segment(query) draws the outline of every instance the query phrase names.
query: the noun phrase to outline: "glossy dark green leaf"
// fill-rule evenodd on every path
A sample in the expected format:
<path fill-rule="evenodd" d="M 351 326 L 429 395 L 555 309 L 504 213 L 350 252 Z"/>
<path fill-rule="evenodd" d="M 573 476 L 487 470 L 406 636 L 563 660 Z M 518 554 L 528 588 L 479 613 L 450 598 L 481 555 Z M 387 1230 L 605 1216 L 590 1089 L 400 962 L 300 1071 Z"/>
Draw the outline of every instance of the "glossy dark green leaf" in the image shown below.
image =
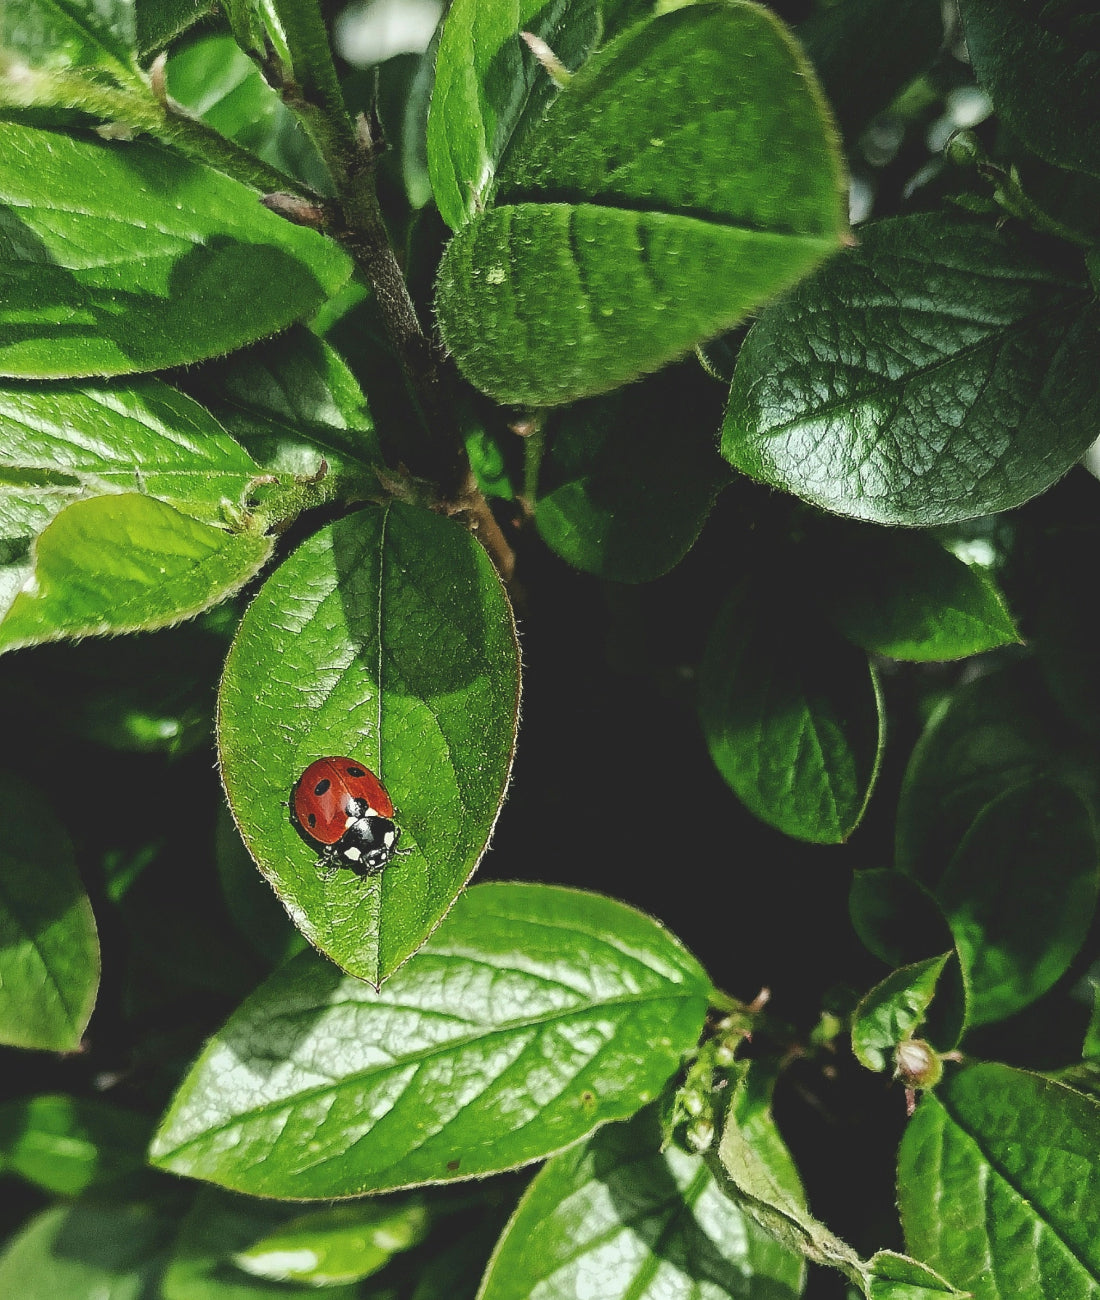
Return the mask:
<path fill-rule="evenodd" d="M 414 1196 L 401 1199 L 369 1199 L 349 1205 L 333 1206 L 300 1214 L 266 1234 L 233 1256 L 235 1265 L 255 1277 L 325 1288 L 361 1280 L 381 1270 L 394 1256 L 418 1245 L 424 1236 L 429 1222 L 425 1204 Z"/>
<path fill-rule="evenodd" d="M 0 1043 L 59 1052 L 77 1049 L 94 1006 L 100 975 L 99 948 L 93 912 L 75 866 L 72 843 L 44 793 L 6 774 L 0 782 L 0 821 L 6 828 L 0 843 Z M 42 808 L 44 816 L 28 819 L 27 808 Z"/>
<path fill-rule="evenodd" d="M 1095 1156 L 1100 1143 L 1100 1105 L 1058 1083 L 1000 1064 L 978 1064 L 952 1074 L 933 1093 L 925 1094 L 906 1129 L 899 1153 L 898 1194 L 908 1249 L 980 1300 L 1013 1300 L 1025 1296 L 1086 1300 L 1100 1290 L 1100 1169 Z"/>
<path fill-rule="evenodd" d="M 630 1116 L 653 1098 L 699 1035 L 710 985 L 696 961 L 655 921 L 607 898 L 548 886 L 492 883 L 468 890 L 433 937 L 378 991 L 304 952 L 270 977 L 212 1039 L 180 1088 L 152 1145 L 152 1159 L 163 1168 L 259 1195 L 326 1198 L 478 1176 L 524 1164 L 563 1149 L 607 1121 Z"/>
<path fill-rule="evenodd" d="M 45 1094 L 0 1104 L 0 1172 L 11 1172 L 47 1191 L 62 1196 L 75 1196 L 91 1188 L 101 1188 L 142 1168 L 151 1125 L 146 1117 L 99 1100 L 56 1094 Z"/>
<path fill-rule="evenodd" d="M 378 438 L 361 387 L 337 352 L 305 327 L 294 326 L 279 336 L 207 365 L 184 378 L 189 390 L 211 410 L 268 472 L 312 477 L 320 473 L 322 456 L 329 468 L 320 486 L 328 485 L 330 478 L 348 484 L 354 476 L 361 491 L 378 492 L 376 469 L 382 463 Z"/>
<path fill-rule="evenodd" d="M 221 768 L 231 807 L 250 851 L 306 937 L 347 971 L 378 984 L 419 946 L 450 907 L 484 851 L 507 785 L 517 724 L 519 669 L 515 627 L 503 587 L 484 550 L 463 527 L 429 511 L 395 504 L 361 510 L 318 532 L 280 566 L 248 609 L 227 661 L 218 709 Z M 317 871 L 317 854 L 297 836 L 285 807 L 298 776 L 318 757 L 345 754 L 361 760 L 384 782 L 395 804 L 405 855 L 397 857 L 382 874 L 363 879 L 348 868 L 326 882 Z"/>
<path fill-rule="evenodd" d="M 936 899 L 917 881 L 900 871 L 888 869 L 857 870 L 853 875 L 849 896 L 849 911 L 854 929 L 866 947 L 889 966 L 903 966 L 922 960 L 927 954 L 952 947 L 953 937 Z"/>
<path fill-rule="evenodd" d="M 773 591 L 743 583 L 721 610 L 708 640 L 699 676 L 699 714 L 713 760 L 738 797 L 758 817 L 794 837 L 822 843 L 845 841 L 861 820 L 877 775 L 882 739 L 878 685 L 865 655 L 826 626 L 804 618 L 795 601 L 780 607 Z"/>
<path fill-rule="evenodd" d="M 961 686 L 932 720 L 912 753 L 897 810 L 896 865 L 934 892 L 946 868 L 975 819 L 987 805 L 1007 791 L 1047 775 L 1064 783 L 1095 811 L 1100 772 L 1094 747 L 1073 733 L 1045 691 L 1033 665 L 1023 663 Z"/>
<path fill-rule="evenodd" d="M 898 659 L 922 662 L 964 658 L 1020 640 L 1001 593 L 980 569 L 968 566 L 927 535 L 853 526 L 828 530 L 814 539 L 825 546 L 815 559 L 822 572 L 823 598 L 829 615 L 847 637 L 866 651 Z"/>
<path fill-rule="evenodd" d="M 144 1300 L 156 1294 L 166 1250 L 176 1226 L 175 1217 L 157 1204 L 117 1203 L 89 1200 L 69 1206 L 58 1205 L 34 1217 L 10 1242 L 0 1259 L 0 1295 L 19 1296 L 23 1300 Z"/>
<path fill-rule="evenodd" d="M 939 524 L 1011 508 L 1048 488 L 1076 462 L 1093 439 L 1100 416 L 1098 373 L 1091 363 L 1100 318 L 1075 255 L 1031 247 L 1021 235 L 966 216 L 930 213 L 894 218 L 861 229 L 859 247 L 826 267 L 770 309 L 751 330 L 739 356 L 722 436 L 722 453 L 740 470 L 835 513 L 880 523 L 911 526 Z"/>
<path fill-rule="evenodd" d="M 6 237 L 0 253 L 0 374 L 27 377 L 110 375 L 153 370 L 215 356 L 273 333 L 311 312 L 349 277 L 351 262 L 335 243 L 310 230 L 290 224 L 261 205 L 254 190 L 154 144 L 92 141 L 0 122 L 0 212 Z"/>
<path fill-rule="evenodd" d="M 922 1026 L 946 966 L 953 954 L 948 953 L 893 972 L 866 994 L 853 1013 L 851 1035 L 853 1052 L 862 1065 L 873 1071 L 882 1072 L 893 1063 L 893 1054 L 899 1044 L 913 1037 Z"/>
<path fill-rule="evenodd" d="M 647 380 L 617 394 L 576 404 L 548 422 L 546 434 L 550 444 L 540 468 L 535 521 L 541 536 L 554 551 L 580 569 L 613 581 L 646 582 L 668 571 L 683 558 L 698 535 L 728 472 L 714 448 L 713 430 L 719 420 L 718 389 L 694 368 L 684 367 Z"/>
<path fill-rule="evenodd" d="M 225 506 L 239 505 L 252 478 L 260 471 L 254 460 L 200 405 L 155 379 L 140 379 L 124 385 L 27 384 L 0 388 L 0 516 L 12 518 L 17 510 L 31 537 L 66 505 L 82 497 L 139 490 L 207 523 L 225 523 Z"/>
<path fill-rule="evenodd" d="M 302 1213 L 302 1206 L 291 1202 L 236 1196 L 211 1187 L 200 1190 L 180 1227 L 162 1282 L 163 1300 L 284 1300 L 293 1295 L 319 1294 L 326 1300 L 362 1300 L 355 1286 L 335 1285 L 319 1292 L 249 1275 L 235 1265 L 233 1256 Z"/>
<path fill-rule="evenodd" d="M 804 1268 L 801 1257 L 780 1246 L 727 1200 L 704 1160 L 670 1145 L 660 1151 L 660 1130 L 650 1110 L 627 1123 L 607 1126 L 586 1142 L 551 1159 L 531 1184 L 498 1244 L 482 1284 L 479 1300 L 571 1300 L 586 1294 L 604 1300 L 655 1300 L 684 1295 L 719 1300 L 767 1295 L 779 1300 L 791 1300 L 801 1292 Z"/>
<path fill-rule="evenodd" d="M 436 55 L 435 81 L 427 121 L 427 159 L 435 200 L 442 216 L 452 229 L 458 229 L 484 206 L 503 158 L 519 144 L 558 92 L 551 78 L 520 39 L 520 31 L 528 31 L 548 44 L 567 69 L 576 71 L 599 36 L 600 20 L 597 0 L 476 0 L 454 0 L 447 12 Z"/>
<path fill-rule="evenodd" d="M 499 182 L 495 207 L 473 217 L 449 244 L 440 268 L 436 306 L 444 338 L 467 378 L 500 401 L 550 406 L 611 390 L 688 352 L 800 278 L 838 247 L 845 230 L 839 163 L 830 122 L 810 70 L 784 27 L 764 8 L 741 2 L 692 4 L 631 28 L 591 57 L 558 97 Z"/>
<path fill-rule="evenodd" d="M 152 498 L 128 493 L 80 500 L 66 507 L 39 536 L 35 545 L 33 582 L 17 596 L 0 625 L 0 651 L 66 638 L 155 629 L 191 617 L 235 592 L 265 564 L 273 545 L 270 537 L 215 528 Z"/>
<path fill-rule="evenodd" d="M 970 988 L 969 1015 L 975 1025 L 1006 1018 L 1043 994 L 1064 974 L 1088 934 L 1100 886 L 1100 847 L 1089 811 L 1072 791 L 1057 781 L 1042 779 L 1010 790 L 992 801 L 974 820 L 935 891 L 951 926 Z"/>
<path fill-rule="evenodd" d="M 1100 175 L 1100 93 L 1094 68 L 1100 55 L 1100 17 L 1091 6 L 1040 3 L 1035 0 L 961 0 L 960 4 L 969 55 L 980 83 L 988 90 L 1000 115 L 1039 156 L 1060 166 Z"/>

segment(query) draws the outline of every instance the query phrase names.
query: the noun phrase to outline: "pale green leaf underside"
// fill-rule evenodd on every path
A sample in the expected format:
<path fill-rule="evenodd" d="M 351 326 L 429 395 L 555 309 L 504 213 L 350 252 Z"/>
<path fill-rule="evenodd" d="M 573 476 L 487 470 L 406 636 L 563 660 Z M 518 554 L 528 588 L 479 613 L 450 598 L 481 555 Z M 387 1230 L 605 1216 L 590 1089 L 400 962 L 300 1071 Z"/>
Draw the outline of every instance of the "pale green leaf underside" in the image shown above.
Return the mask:
<path fill-rule="evenodd" d="M 197 614 L 239 589 L 268 560 L 273 544 L 269 537 L 227 531 L 207 525 L 156 499 L 129 493 L 84 499 L 67 506 L 41 533 L 34 548 L 34 579 L 16 597 L 0 626 L 0 651 L 57 639 L 152 629 L 167 626 Z"/>
<path fill-rule="evenodd" d="M 271 976 L 214 1037 L 184 1082 L 153 1144 L 152 1158 L 161 1167 L 254 1194 L 324 1198 L 472 1177 L 525 1164 L 564 1148 L 606 1121 L 627 1117 L 652 1099 L 700 1032 L 710 985 L 696 961 L 657 922 L 609 899 L 547 886 L 493 883 L 468 890 L 433 937 L 378 992 L 310 953 L 300 955 Z"/>

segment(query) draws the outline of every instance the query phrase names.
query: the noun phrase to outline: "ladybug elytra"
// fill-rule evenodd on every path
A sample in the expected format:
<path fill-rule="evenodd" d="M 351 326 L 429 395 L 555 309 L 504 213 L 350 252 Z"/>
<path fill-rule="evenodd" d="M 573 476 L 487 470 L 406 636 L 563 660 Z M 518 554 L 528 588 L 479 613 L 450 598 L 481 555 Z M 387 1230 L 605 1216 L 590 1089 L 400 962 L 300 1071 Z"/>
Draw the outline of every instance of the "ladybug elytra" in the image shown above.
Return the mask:
<path fill-rule="evenodd" d="M 364 877 L 380 873 L 394 857 L 401 831 L 394 822 L 394 808 L 391 798 L 379 779 L 360 761 L 344 756 L 318 758 L 308 766 L 293 787 L 289 803 L 291 823 L 309 846 L 317 851 L 327 868 L 325 878 L 331 877 L 340 866 L 348 866 Z"/>

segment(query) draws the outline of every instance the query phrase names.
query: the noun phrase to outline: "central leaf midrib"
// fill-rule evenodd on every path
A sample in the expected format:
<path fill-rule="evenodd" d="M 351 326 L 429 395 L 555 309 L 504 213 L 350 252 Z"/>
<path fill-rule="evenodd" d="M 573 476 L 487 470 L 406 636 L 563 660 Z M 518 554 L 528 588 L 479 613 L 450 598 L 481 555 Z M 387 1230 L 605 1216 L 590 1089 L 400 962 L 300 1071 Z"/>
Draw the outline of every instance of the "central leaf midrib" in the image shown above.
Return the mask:
<path fill-rule="evenodd" d="M 174 1146 L 166 1154 L 179 1154 L 199 1143 L 239 1125 L 283 1109 L 296 1106 L 351 1085 L 375 1079 L 381 1080 L 388 1074 L 412 1066 L 418 1067 L 438 1057 L 457 1053 L 472 1045 L 486 1042 L 504 1035 L 514 1035 L 528 1029 L 538 1029 L 585 1014 L 592 1014 L 616 1008 L 630 1009 L 698 996 L 685 992 L 669 993 L 656 997 L 625 997 L 549 1013 L 542 1016 L 494 1027 L 484 1032 L 450 1040 L 446 1043 L 412 1055 L 397 1058 L 383 1067 L 351 1072 L 336 1082 L 304 1088 L 233 1116 L 222 1123 L 204 1128 L 202 1132 Z M 422 1014 L 431 1008 L 415 1007 L 410 1009 Z"/>
<path fill-rule="evenodd" d="M 564 188 L 560 190 L 528 191 L 518 190 L 506 200 L 487 210 L 486 215 L 509 208 L 534 207 L 561 207 L 573 209 L 595 209 L 612 212 L 629 213 L 637 217 L 663 217 L 739 233 L 786 239 L 834 248 L 840 243 L 837 233 L 828 231 L 811 232 L 752 224 L 734 217 L 685 208 L 646 205 L 641 199 L 633 203 L 624 196 L 598 195 L 577 199 L 579 191 Z"/>

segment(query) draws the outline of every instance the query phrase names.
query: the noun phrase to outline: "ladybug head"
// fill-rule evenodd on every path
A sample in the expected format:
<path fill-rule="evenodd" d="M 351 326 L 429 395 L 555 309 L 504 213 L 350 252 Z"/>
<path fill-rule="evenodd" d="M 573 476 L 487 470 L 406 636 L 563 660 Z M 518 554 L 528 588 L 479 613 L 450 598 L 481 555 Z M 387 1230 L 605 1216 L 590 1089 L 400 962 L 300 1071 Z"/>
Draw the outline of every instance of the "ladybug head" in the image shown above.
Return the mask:
<path fill-rule="evenodd" d="M 346 832 L 334 848 L 340 859 L 363 875 L 373 875 L 382 871 L 393 858 L 400 835 L 400 830 L 391 819 L 372 813 L 349 822 Z"/>

